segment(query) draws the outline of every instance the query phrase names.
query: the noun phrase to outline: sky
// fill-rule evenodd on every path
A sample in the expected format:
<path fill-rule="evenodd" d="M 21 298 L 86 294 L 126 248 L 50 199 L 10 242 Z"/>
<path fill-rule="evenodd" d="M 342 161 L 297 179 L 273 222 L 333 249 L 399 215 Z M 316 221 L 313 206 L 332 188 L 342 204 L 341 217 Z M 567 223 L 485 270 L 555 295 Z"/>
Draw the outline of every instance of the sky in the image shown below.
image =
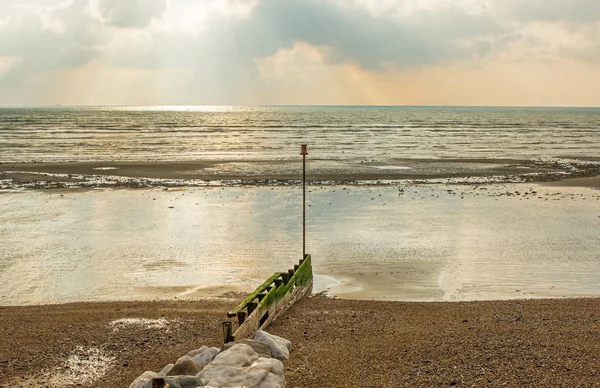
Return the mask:
<path fill-rule="evenodd" d="M 432 105 L 600 106 L 600 0 L 61 0 L 0 0 L 0 105 L 74 104 L 79 105 Z"/>

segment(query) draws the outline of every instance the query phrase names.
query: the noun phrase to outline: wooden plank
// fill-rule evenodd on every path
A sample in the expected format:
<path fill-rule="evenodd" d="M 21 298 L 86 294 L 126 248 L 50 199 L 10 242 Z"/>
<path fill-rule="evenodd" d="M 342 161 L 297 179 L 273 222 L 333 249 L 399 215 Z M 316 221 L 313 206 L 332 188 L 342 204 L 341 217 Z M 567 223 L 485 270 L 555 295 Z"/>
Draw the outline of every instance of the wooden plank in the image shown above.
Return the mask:
<path fill-rule="evenodd" d="M 310 282 L 301 287 L 295 289 L 291 292 L 286 295 L 278 304 L 275 308 L 272 314 L 270 314 L 268 319 L 263 323 L 260 328 L 261 330 L 266 328 L 273 322 L 278 318 L 284 314 L 295 302 L 311 292 L 312 290 L 312 279 Z"/>
<path fill-rule="evenodd" d="M 227 313 L 228 317 L 233 317 L 237 315 L 237 313 L 245 309 L 248 303 L 252 302 L 256 299 L 258 294 L 262 293 L 266 288 L 274 282 L 274 280 L 280 277 L 282 273 L 280 272 L 276 272 L 253 292 L 241 302 L 232 310 Z"/>
<path fill-rule="evenodd" d="M 245 308 L 249 306 L 247 317 L 239 322 L 239 326 L 233 335 L 234 339 L 237 340 L 253 336 L 256 330 L 265 328 L 285 312 L 291 305 L 304 296 L 312 292 L 313 278 L 311 260 L 311 256 L 307 254 L 295 268 L 286 272 L 277 272 L 260 286 L 234 309 L 227 313 L 229 317 L 235 316 Z M 255 299 L 259 299 L 257 304 Z"/>

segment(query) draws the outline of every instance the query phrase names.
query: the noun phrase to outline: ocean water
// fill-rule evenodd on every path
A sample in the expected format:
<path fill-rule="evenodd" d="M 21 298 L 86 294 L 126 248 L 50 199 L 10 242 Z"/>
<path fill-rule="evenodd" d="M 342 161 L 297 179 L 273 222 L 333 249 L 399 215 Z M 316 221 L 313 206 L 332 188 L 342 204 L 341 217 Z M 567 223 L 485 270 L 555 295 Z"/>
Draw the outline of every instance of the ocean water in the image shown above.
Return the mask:
<path fill-rule="evenodd" d="M 495 158 L 529 159 L 571 157 L 597 157 L 600 153 L 600 108 L 506 108 L 466 107 L 241 107 L 216 106 L 212 107 L 80 107 L 0 108 L 0 162 L 63 161 L 237 160 L 257 160 L 272 162 L 276 171 L 278 161 L 298 158 L 299 143 L 308 143 L 311 157 L 343 164 L 362 162 L 389 163 L 396 159 Z"/>
<path fill-rule="evenodd" d="M 317 291 L 325 291 L 344 298 L 391 300 L 468 300 L 549 297 L 600 296 L 600 190 L 548 187 L 533 184 L 489 185 L 485 186 L 419 185 L 402 189 L 390 186 L 313 186 L 307 194 L 307 251 L 312 254 Z M 0 305 L 38 304 L 90 300 L 117 300 L 202 297 L 231 291 L 250 292 L 275 272 L 288 269 L 300 259 L 302 250 L 301 191 L 298 187 L 257 186 L 165 189 L 28 190 L 0 195 Z"/>

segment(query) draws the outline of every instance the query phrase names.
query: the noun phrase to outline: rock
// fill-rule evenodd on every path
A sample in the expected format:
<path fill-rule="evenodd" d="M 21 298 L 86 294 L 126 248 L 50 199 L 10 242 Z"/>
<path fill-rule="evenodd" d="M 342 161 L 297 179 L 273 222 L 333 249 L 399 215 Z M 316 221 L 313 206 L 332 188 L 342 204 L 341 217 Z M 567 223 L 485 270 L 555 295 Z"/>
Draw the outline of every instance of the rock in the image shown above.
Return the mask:
<path fill-rule="evenodd" d="M 146 371 L 132 382 L 132 384 L 130 384 L 129 388 L 152 388 L 152 380 L 155 378 L 159 377 L 158 373 L 150 371 Z"/>
<path fill-rule="evenodd" d="M 260 358 L 252 364 L 251 368 L 259 369 L 258 368 L 266 370 L 268 372 L 273 373 L 282 377 L 284 373 L 284 367 L 283 363 L 279 360 L 272 358 Z"/>
<path fill-rule="evenodd" d="M 177 364 L 184 361 L 190 361 L 193 359 L 189 356 L 185 355 L 181 357 L 174 363 Z"/>
<path fill-rule="evenodd" d="M 245 339 L 225 344 L 223 349 L 226 350 L 230 348 L 236 344 L 245 344 L 251 347 L 260 357 L 267 358 L 271 358 L 272 356 L 269 347 L 266 343 L 252 339 Z"/>
<path fill-rule="evenodd" d="M 193 358 L 193 357 L 202 353 L 208 349 L 209 348 L 205 345 L 204 344 L 201 348 L 194 350 L 191 351 L 186 354 L 188 356 Z"/>
<path fill-rule="evenodd" d="M 258 358 L 250 367 L 241 367 L 225 365 L 218 365 L 210 364 L 200 372 L 197 376 L 201 383 L 207 386 L 216 387 L 239 387 L 241 386 L 251 388 L 281 388 L 285 387 L 285 381 L 283 375 L 284 368 L 281 361 L 271 358 Z"/>
<path fill-rule="evenodd" d="M 218 354 L 214 359 L 209 365 L 221 365 L 242 367 L 251 365 L 255 361 L 259 358 L 257 353 L 249 346 L 245 344 L 236 344 L 227 350 Z"/>
<path fill-rule="evenodd" d="M 285 380 L 283 376 L 279 376 L 275 374 L 271 373 L 268 373 L 258 386 L 258 388 L 284 388 L 285 386 Z"/>
<path fill-rule="evenodd" d="M 166 384 L 167 384 L 172 388 L 195 388 L 203 386 L 200 381 L 197 377 L 193 376 L 180 376 L 176 377 L 172 376 L 170 377 L 165 377 L 164 380 Z"/>
<path fill-rule="evenodd" d="M 243 368 L 234 366 L 224 365 L 217 365 L 209 364 L 200 372 L 196 376 L 200 381 L 204 385 L 216 385 L 216 384 L 211 383 L 218 378 L 225 378 L 232 379 L 239 374 L 243 373 Z"/>
<path fill-rule="evenodd" d="M 197 355 L 192 357 L 192 361 L 193 361 L 200 365 L 207 365 L 211 362 L 212 362 L 216 355 L 220 353 L 220 349 L 215 347 L 210 347 L 212 348 L 209 348 L 203 352 Z"/>
<path fill-rule="evenodd" d="M 162 370 L 158 372 L 158 375 L 161 377 L 167 376 L 169 372 L 170 372 L 174 365 L 175 364 L 167 364 Z"/>
<path fill-rule="evenodd" d="M 265 375 L 258 385 L 259 388 L 281 388 L 285 387 L 284 366 L 282 362 L 276 359 L 272 358 L 259 358 L 249 369 L 260 370 L 265 371 Z"/>
<path fill-rule="evenodd" d="M 239 387 L 256 388 L 265 379 L 267 372 L 263 369 L 256 369 L 252 370 L 249 368 L 234 367 L 225 365 L 213 365 L 211 364 L 204 369 L 209 369 L 208 373 L 202 375 L 201 371 L 200 382 L 207 386 L 216 387 Z"/>
<path fill-rule="evenodd" d="M 269 347 L 272 357 L 282 361 L 289 359 L 290 352 L 292 348 L 291 342 L 281 337 L 267 333 L 266 331 L 259 330 L 255 333 L 254 338 L 256 340 L 265 343 Z"/>
<path fill-rule="evenodd" d="M 186 360 L 176 363 L 171 369 L 166 376 L 193 376 L 202 370 L 202 367 L 197 364 L 190 359 Z"/>

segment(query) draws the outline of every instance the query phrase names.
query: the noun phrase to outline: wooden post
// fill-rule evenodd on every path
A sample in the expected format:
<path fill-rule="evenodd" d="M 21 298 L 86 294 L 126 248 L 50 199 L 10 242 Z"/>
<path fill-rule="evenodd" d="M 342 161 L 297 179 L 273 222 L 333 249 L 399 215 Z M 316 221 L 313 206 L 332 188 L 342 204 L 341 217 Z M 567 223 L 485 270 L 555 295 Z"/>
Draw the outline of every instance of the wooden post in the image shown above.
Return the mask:
<path fill-rule="evenodd" d="M 240 325 L 244 322 L 246 317 L 246 313 L 241 311 L 237 313 L 238 323 L 238 325 Z"/>
<path fill-rule="evenodd" d="M 303 252 L 302 257 L 304 258 L 306 254 L 306 237 L 305 228 L 306 222 L 305 224 L 306 214 L 306 155 L 308 155 L 307 146 L 306 144 L 301 144 L 301 154 L 303 157 L 303 219 L 302 217 L 303 223 Z"/>
<path fill-rule="evenodd" d="M 222 323 L 223 333 L 223 337 L 224 343 L 228 343 L 234 341 L 234 339 L 232 331 L 232 323 L 230 322 L 224 322 Z"/>

